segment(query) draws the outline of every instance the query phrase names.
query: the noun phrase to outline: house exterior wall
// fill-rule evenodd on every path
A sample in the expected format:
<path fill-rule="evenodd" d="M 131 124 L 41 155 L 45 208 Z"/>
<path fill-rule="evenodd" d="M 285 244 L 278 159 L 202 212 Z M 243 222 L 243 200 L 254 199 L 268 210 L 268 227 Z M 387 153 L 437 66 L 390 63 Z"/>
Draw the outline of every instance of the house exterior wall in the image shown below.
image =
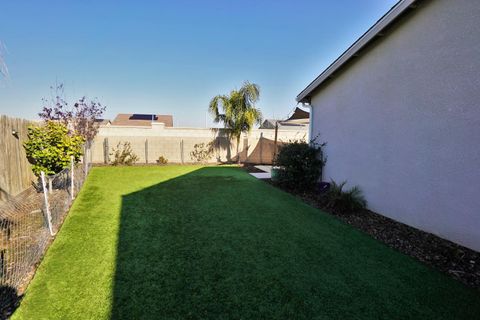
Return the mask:
<path fill-rule="evenodd" d="M 432 233 L 476 250 L 480 250 L 480 36 L 479 32 L 480 6 L 477 0 L 437 0 L 420 2 L 419 7 L 400 21 L 380 40 L 373 44 L 312 96 L 312 136 L 321 135 L 320 141 L 327 141 L 326 152 L 328 159 L 322 179 L 339 181 L 348 180 L 349 185 L 360 185 L 372 210 L 399 221 Z"/>

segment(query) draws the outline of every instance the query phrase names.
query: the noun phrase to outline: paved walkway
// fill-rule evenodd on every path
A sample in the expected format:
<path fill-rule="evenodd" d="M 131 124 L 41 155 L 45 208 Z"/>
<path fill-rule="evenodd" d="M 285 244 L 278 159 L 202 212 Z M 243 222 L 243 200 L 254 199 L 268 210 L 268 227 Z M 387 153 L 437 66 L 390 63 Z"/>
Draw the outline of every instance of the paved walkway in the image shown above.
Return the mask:
<path fill-rule="evenodd" d="M 272 166 L 266 165 L 258 165 L 254 167 L 265 172 L 255 173 L 251 173 L 249 174 L 259 179 L 270 179 L 271 177 L 271 170 Z"/>

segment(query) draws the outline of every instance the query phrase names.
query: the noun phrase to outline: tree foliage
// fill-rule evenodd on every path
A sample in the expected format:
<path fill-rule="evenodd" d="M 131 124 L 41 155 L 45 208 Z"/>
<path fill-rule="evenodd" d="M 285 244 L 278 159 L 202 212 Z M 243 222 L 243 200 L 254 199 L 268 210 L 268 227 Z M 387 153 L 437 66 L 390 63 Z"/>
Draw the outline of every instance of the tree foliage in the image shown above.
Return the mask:
<path fill-rule="evenodd" d="M 55 174 L 59 172 L 70 165 L 70 157 L 73 156 L 75 162 L 78 162 L 82 154 L 82 146 L 85 142 L 82 136 L 74 134 L 69 134 L 68 129 L 62 122 L 48 121 L 42 126 L 30 126 L 28 129 L 28 140 L 23 144 L 29 161 L 32 165 L 33 172 L 38 176 L 42 170 L 48 175 Z"/>
<path fill-rule="evenodd" d="M 81 98 L 73 104 L 73 107 L 69 107 L 68 103 L 64 97 L 64 88 L 63 83 L 54 87 L 50 88 L 55 91 L 55 97 L 51 99 L 43 99 L 43 106 L 42 110 L 39 114 L 40 118 L 46 121 L 54 120 L 59 121 L 66 125 L 70 130 L 83 137 L 86 142 L 91 142 L 96 135 L 97 134 L 99 125 L 97 120 L 101 118 L 106 109 L 101 103 L 95 100 L 88 100 L 85 96 Z"/>
<path fill-rule="evenodd" d="M 237 156 L 239 153 L 239 145 L 241 134 L 250 131 L 256 123 L 260 124 L 262 120 L 262 115 L 260 110 L 255 105 L 259 99 L 260 93 L 260 89 L 258 85 L 246 81 L 239 90 L 232 90 L 229 95 L 218 95 L 213 98 L 212 99 L 209 106 L 209 111 L 213 116 L 216 123 L 223 122 L 225 129 L 227 127 L 230 138 L 235 138 L 237 143 Z"/>

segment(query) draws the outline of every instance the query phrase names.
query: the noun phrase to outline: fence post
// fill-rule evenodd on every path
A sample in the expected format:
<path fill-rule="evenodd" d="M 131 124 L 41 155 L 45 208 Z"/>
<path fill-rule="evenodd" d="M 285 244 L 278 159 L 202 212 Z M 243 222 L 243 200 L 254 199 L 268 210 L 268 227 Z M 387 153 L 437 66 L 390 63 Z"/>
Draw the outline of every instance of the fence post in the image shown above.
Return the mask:
<path fill-rule="evenodd" d="M 146 137 L 145 142 L 145 163 L 148 164 L 148 140 Z"/>
<path fill-rule="evenodd" d="M 70 168 L 71 174 L 71 198 L 73 201 L 74 197 L 74 191 L 75 193 L 74 186 L 74 157 L 72 156 L 70 157 L 71 163 L 71 170 Z"/>
<path fill-rule="evenodd" d="M 263 132 L 261 132 L 260 135 L 259 142 L 258 140 L 260 155 L 260 163 L 263 164 Z"/>
<path fill-rule="evenodd" d="M 275 160 L 277 153 L 277 148 L 278 132 L 278 121 L 275 121 L 275 127 L 274 144 L 274 151 L 272 161 L 272 165 Z"/>
<path fill-rule="evenodd" d="M 184 164 L 184 141 L 182 138 L 180 144 L 181 159 L 181 163 Z"/>
<path fill-rule="evenodd" d="M 41 175 L 42 185 L 44 197 L 46 211 L 47 217 L 47 222 L 49 231 L 52 236 L 54 235 L 52 226 L 51 215 L 48 200 L 47 190 L 46 189 L 45 174 L 42 170 L 41 173 Z"/>
<path fill-rule="evenodd" d="M 85 146 L 85 150 L 83 158 L 84 162 L 84 169 L 85 177 L 84 177 L 86 180 L 88 173 L 88 154 L 89 150 L 88 145 L 88 141 L 87 144 Z"/>
<path fill-rule="evenodd" d="M 109 160 L 109 142 L 108 138 L 105 138 L 104 141 L 104 151 L 103 149 L 104 155 L 104 164 L 108 164 Z"/>

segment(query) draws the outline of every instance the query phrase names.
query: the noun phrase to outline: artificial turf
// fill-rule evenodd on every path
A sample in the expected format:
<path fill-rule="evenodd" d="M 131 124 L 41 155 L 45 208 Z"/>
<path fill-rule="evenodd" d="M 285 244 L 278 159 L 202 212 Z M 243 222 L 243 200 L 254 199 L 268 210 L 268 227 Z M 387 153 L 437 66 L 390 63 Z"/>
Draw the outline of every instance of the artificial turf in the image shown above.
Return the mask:
<path fill-rule="evenodd" d="M 106 167 L 93 169 L 60 232 L 44 258 L 13 319 L 354 319 L 476 319 L 480 313 L 480 294 L 429 268 L 385 246 L 366 235 L 303 203 L 296 198 L 250 176 L 237 167 L 167 166 L 163 167 Z"/>

